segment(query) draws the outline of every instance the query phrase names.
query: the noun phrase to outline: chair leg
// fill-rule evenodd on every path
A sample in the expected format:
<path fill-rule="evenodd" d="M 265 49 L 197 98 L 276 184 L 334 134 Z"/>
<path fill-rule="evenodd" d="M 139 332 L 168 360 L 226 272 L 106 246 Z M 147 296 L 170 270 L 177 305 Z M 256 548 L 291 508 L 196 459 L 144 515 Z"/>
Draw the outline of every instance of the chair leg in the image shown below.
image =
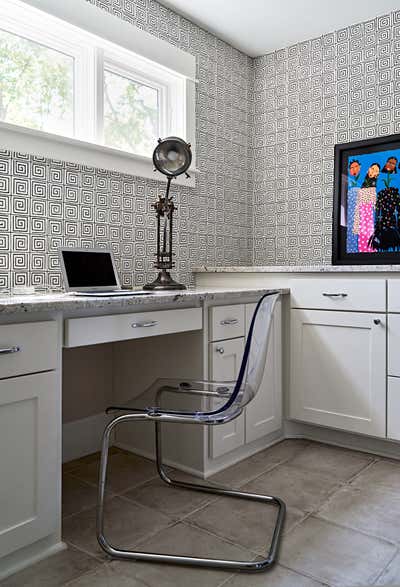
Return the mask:
<path fill-rule="evenodd" d="M 112 557 L 124 559 L 149 561 L 153 562 L 226 569 L 227 570 L 258 571 L 266 570 L 275 563 L 285 518 L 285 505 L 283 501 L 275 497 L 250 493 L 218 487 L 183 482 L 171 479 L 166 472 L 162 463 L 161 423 L 155 422 L 156 445 L 156 459 L 157 469 L 161 479 L 169 485 L 219 495 L 250 500 L 276 506 L 278 511 L 275 527 L 270 547 L 265 559 L 254 561 L 242 561 L 174 555 L 131 551 L 116 548 L 109 543 L 104 535 L 104 503 L 108 454 L 110 435 L 113 429 L 121 418 L 115 418 L 107 427 L 104 433 L 102 446 L 99 479 L 98 505 L 97 516 L 97 539 L 103 550 Z M 136 413 L 134 419 L 145 419 L 142 415 Z"/>

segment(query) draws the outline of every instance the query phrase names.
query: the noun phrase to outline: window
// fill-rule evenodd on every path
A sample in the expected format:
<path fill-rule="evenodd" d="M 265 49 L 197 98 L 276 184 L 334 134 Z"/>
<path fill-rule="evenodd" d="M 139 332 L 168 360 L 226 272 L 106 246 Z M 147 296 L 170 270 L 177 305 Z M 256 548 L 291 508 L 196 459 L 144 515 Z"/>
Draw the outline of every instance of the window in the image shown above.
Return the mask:
<path fill-rule="evenodd" d="M 17 35 L 0 30 L 0 120 L 28 127 L 66 135 L 72 135 L 74 126 L 74 108 L 73 103 L 74 81 L 74 59 L 69 56 Z"/>
<path fill-rule="evenodd" d="M 161 135 L 160 128 L 160 116 L 159 109 L 161 96 L 158 88 L 152 87 L 136 80 L 105 69 L 104 76 L 104 143 L 109 146 L 135 152 L 141 155 L 150 155 L 153 149 L 156 137 Z"/>
<path fill-rule="evenodd" d="M 0 122 L 71 138 L 146 158 L 150 158 L 158 137 L 174 135 L 193 141 L 187 122 L 188 77 L 127 48 L 31 6 L 18 0 L 3 0 L 0 4 Z M 81 13 L 87 10 L 85 1 L 81 7 Z M 151 43 L 165 43 L 154 38 Z M 109 15 L 98 15 L 97 21 Z M 130 37 L 133 25 L 128 25 Z"/>

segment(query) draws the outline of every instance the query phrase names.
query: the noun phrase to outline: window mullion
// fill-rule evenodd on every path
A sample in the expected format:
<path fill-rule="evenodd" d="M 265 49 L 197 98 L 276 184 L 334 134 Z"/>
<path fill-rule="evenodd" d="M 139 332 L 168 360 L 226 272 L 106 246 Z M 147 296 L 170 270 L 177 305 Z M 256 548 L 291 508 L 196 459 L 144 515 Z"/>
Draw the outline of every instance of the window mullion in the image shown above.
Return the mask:
<path fill-rule="evenodd" d="M 90 142 L 96 142 L 95 123 L 95 60 L 93 46 L 80 47 L 80 51 L 75 61 L 75 77 L 74 81 L 75 91 L 75 137 Z"/>
<path fill-rule="evenodd" d="M 104 144 L 104 51 L 98 47 L 95 52 L 95 91 L 94 95 L 95 111 L 95 132 L 96 142 L 100 144 Z"/>

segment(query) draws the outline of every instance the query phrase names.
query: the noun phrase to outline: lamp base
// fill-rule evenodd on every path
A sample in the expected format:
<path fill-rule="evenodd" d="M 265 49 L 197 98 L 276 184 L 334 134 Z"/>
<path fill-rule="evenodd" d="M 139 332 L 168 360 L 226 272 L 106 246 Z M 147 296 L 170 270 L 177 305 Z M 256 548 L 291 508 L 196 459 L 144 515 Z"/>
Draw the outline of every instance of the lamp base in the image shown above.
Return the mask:
<path fill-rule="evenodd" d="M 169 272 L 164 269 L 162 269 L 159 273 L 156 279 L 152 282 L 144 286 L 143 290 L 163 291 L 174 290 L 182 290 L 187 289 L 185 285 L 176 282 L 172 278 Z"/>

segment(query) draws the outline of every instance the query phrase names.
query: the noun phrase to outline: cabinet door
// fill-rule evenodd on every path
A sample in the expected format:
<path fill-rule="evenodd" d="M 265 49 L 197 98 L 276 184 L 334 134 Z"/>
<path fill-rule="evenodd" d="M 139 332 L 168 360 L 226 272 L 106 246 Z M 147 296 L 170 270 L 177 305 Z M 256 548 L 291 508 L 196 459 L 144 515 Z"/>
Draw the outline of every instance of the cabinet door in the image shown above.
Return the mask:
<path fill-rule="evenodd" d="M 228 381 L 236 379 L 240 366 L 244 349 L 244 338 L 233 339 L 210 344 L 210 379 L 220 381 Z M 233 450 L 244 444 L 244 413 L 241 416 L 226 424 L 211 427 L 211 440 L 210 447 L 211 457 L 215 458 Z"/>
<path fill-rule="evenodd" d="M 274 311 L 263 379 L 257 395 L 246 407 L 246 418 L 245 435 L 246 443 L 254 441 L 282 427 L 282 368 L 281 364 L 282 360 L 281 349 L 281 303 L 279 299 Z M 248 331 L 256 304 L 246 304 L 246 334 Z"/>
<path fill-rule="evenodd" d="M 363 313 L 303 310 L 291 310 L 291 370 L 290 393 L 290 416 L 295 419 L 354 432 L 385 437 L 386 399 L 386 315 Z"/>
<path fill-rule="evenodd" d="M 388 377 L 388 394 L 387 417 L 387 436 L 389 439 L 400 440 L 400 377 Z"/>
<path fill-rule="evenodd" d="M 59 515 L 60 494 L 59 469 L 60 413 L 58 391 L 58 379 L 55 372 L 44 373 L 0 380 L 0 557 L 36 541 L 52 533 L 56 528 Z"/>

